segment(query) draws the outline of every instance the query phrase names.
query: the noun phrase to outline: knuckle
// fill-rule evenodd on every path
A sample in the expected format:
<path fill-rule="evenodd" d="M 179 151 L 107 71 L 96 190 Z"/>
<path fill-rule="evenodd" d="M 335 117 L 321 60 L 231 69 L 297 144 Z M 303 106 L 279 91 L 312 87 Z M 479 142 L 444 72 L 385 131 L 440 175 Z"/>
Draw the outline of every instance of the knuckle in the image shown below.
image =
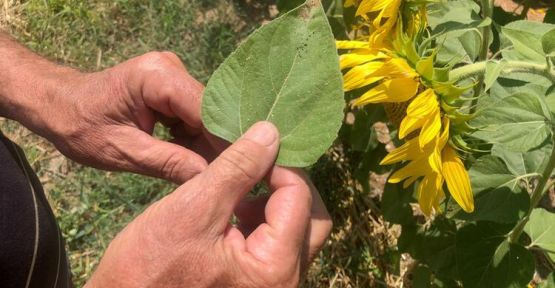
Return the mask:
<path fill-rule="evenodd" d="M 179 161 L 174 155 L 170 156 L 163 162 L 161 172 L 163 178 L 168 179 L 176 179 L 177 171 L 178 171 Z"/>
<path fill-rule="evenodd" d="M 149 52 L 139 57 L 139 61 L 140 65 L 139 66 L 143 69 L 147 71 L 155 71 L 159 72 L 164 70 L 164 69 L 171 64 L 171 60 L 169 60 L 167 55 L 163 52 L 157 51 L 152 51 L 154 52 Z"/>
<path fill-rule="evenodd" d="M 169 84 L 159 87 L 158 93 L 161 98 L 164 99 L 170 99 L 178 94 L 177 91 L 177 89 L 174 84 L 173 86 L 170 82 Z"/>
<path fill-rule="evenodd" d="M 165 58 L 169 59 L 171 61 L 176 64 L 181 63 L 181 57 L 180 59 L 178 55 L 171 51 L 162 51 L 162 55 L 163 54 Z"/>
<path fill-rule="evenodd" d="M 166 51 L 168 50 L 164 51 L 159 52 L 165 57 L 166 57 L 174 59 L 179 59 L 179 58 L 174 52 L 170 51 Z"/>
<path fill-rule="evenodd" d="M 163 52 L 157 51 L 150 51 L 152 52 L 148 52 L 141 56 L 141 59 L 148 62 L 157 62 L 162 61 L 163 58 L 164 60 L 164 56 Z"/>

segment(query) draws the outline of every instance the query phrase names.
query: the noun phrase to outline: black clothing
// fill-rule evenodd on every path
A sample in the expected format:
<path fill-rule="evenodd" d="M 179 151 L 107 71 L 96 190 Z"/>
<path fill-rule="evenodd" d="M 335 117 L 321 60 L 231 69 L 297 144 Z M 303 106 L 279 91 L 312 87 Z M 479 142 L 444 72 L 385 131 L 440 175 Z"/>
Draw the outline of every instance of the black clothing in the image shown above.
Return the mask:
<path fill-rule="evenodd" d="M 66 288 L 71 287 L 71 279 L 62 236 L 38 178 L 34 173 L 25 158 L 21 149 L 6 138 L 0 132 L 0 288 L 25 288 L 29 287 L 52 288 Z"/>

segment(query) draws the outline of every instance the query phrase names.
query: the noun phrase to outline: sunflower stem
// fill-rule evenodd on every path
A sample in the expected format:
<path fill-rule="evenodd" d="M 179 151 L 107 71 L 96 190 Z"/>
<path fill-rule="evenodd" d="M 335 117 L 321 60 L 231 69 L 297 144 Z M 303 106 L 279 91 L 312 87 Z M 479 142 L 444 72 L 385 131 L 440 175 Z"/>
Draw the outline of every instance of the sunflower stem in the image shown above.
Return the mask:
<path fill-rule="evenodd" d="M 512 243 L 517 243 L 523 231 L 526 224 L 528 223 L 530 214 L 532 213 L 533 209 L 537 207 L 542 198 L 549 190 L 553 183 L 548 183 L 550 182 L 550 178 L 555 168 L 555 146 L 553 146 L 549 160 L 546 167 L 541 176 L 537 185 L 531 195 L 530 206 L 529 210 L 525 216 L 520 220 L 509 234 L 509 241 Z M 555 134 L 552 135 L 552 141 L 555 141 Z"/>
<path fill-rule="evenodd" d="M 526 72 L 543 76 L 555 83 L 555 71 L 549 65 L 533 63 L 521 61 L 506 61 L 504 66 L 501 72 L 501 75 L 508 75 L 512 73 L 521 72 Z M 456 82 L 464 79 L 473 78 L 479 77 L 484 75 L 486 70 L 486 65 L 487 61 L 482 61 L 456 68 L 451 71 L 449 75 L 450 80 Z"/>
<path fill-rule="evenodd" d="M 478 61 L 482 62 L 488 60 L 489 49 L 489 45 L 492 37 L 492 32 L 491 27 L 492 26 L 488 25 L 482 28 L 482 40 L 480 53 L 478 59 Z M 492 18 L 493 10 L 493 0 L 481 0 L 482 17 L 484 20 Z M 474 95 L 477 97 L 481 95 L 484 84 L 485 76 L 483 73 L 478 76 L 478 82 L 474 90 Z M 471 112 L 474 112 L 477 103 L 477 99 L 472 101 Z"/>

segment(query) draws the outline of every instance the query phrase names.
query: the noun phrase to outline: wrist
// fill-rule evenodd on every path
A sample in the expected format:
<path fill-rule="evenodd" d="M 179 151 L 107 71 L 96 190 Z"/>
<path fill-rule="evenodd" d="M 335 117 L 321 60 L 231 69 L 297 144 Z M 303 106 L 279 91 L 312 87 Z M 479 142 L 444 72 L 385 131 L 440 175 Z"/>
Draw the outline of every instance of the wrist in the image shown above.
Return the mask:
<path fill-rule="evenodd" d="M 67 100 L 62 96 L 66 93 L 61 92 L 68 84 L 73 82 L 83 74 L 70 68 L 57 65 L 44 60 L 45 61 L 29 62 L 18 65 L 13 65 L 2 72 L 0 94 L 0 116 L 15 120 L 41 136 L 46 136 L 59 128 L 56 119 L 60 115 L 60 111 L 55 110 L 65 107 Z"/>

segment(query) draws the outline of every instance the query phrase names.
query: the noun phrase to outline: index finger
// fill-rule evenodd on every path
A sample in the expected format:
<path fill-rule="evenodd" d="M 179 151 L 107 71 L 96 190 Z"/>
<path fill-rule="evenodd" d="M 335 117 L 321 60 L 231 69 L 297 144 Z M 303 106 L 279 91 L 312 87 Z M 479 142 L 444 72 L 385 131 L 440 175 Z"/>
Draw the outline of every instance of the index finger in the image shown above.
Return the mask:
<path fill-rule="evenodd" d="M 202 126 L 200 111 L 202 94 L 204 89 L 203 85 L 191 76 L 180 61 L 178 57 L 168 52 L 151 52 L 128 61 L 125 66 L 130 71 L 128 79 L 126 79 L 128 90 L 134 95 L 140 95 L 145 104 L 150 108 L 170 118 L 176 117 L 182 120 L 190 128 L 199 133 Z"/>
<path fill-rule="evenodd" d="M 300 260 L 310 219 L 312 203 L 312 196 L 310 186 L 300 170 L 275 166 L 270 173 L 268 182 L 272 191 L 274 191 L 268 200 L 265 211 L 265 215 L 266 223 L 260 226 L 251 234 L 247 240 L 247 246 L 258 246 L 270 251 L 257 251 L 259 255 L 263 255 L 278 259 L 284 260 L 288 263 Z M 261 245 L 255 241 L 265 239 L 267 243 Z M 264 259 L 270 261 L 272 259 Z"/>

